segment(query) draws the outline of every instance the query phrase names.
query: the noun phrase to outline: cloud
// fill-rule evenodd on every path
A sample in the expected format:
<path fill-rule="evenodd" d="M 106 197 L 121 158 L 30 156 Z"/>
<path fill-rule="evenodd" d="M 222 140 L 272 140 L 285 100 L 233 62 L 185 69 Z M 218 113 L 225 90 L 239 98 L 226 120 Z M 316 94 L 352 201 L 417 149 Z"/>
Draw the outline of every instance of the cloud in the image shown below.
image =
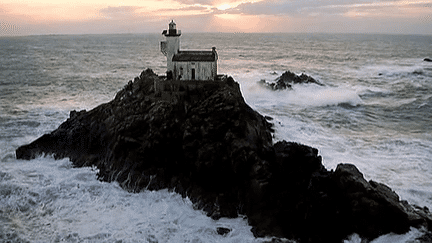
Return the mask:
<path fill-rule="evenodd" d="M 194 5 L 190 5 L 192 6 L 187 6 L 179 8 L 173 8 L 161 9 L 159 12 L 165 13 L 170 12 L 174 12 L 183 13 L 187 15 L 188 13 L 192 12 L 205 14 L 210 13 L 212 12 L 212 8 L 210 6 Z"/>
<path fill-rule="evenodd" d="M 131 6 L 107 7 L 99 10 L 99 14 L 97 17 L 106 19 L 123 20 L 133 20 L 131 19 L 139 20 L 139 18 L 151 19 L 152 18 L 168 17 L 171 18 L 177 16 L 189 16 L 207 14 L 212 13 L 212 9 L 210 6 L 194 5 L 187 5 L 175 8 L 174 7 L 168 8 L 161 8 L 156 10 L 149 10 L 147 7 Z"/>
<path fill-rule="evenodd" d="M 139 21 L 141 17 L 142 19 L 142 13 L 140 12 L 144 12 L 145 8 L 136 6 L 121 6 L 115 7 L 109 6 L 99 10 L 98 13 L 91 17 L 89 20 L 108 20 L 120 22 L 124 23 L 127 22 L 134 22 Z"/>
<path fill-rule="evenodd" d="M 243 3 L 232 9 L 226 10 L 229 12 L 236 13 L 240 13 L 254 15 L 280 15 L 278 16 L 287 15 L 295 16 L 299 15 L 303 15 L 311 13 L 325 13 L 323 12 L 329 13 L 333 12 L 336 13 L 341 11 L 341 7 L 348 7 L 353 3 L 339 0 L 327 1 L 313 1 L 309 0 L 301 1 L 286 1 L 266 0 L 268 1 L 252 2 Z M 338 6 L 337 8 L 333 8 L 330 6 Z M 356 1 L 361 3 L 367 1 Z"/>
<path fill-rule="evenodd" d="M 171 19 L 175 20 L 179 27 L 184 33 L 205 31 L 214 32 L 222 31 L 247 32 L 396 32 L 403 30 L 407 33 L 420 33 L 427 32 L 432 33 L 432 0 L 281 0 L 159 0 L 153 1 L 131 0 L 124 0 L 120 3 L 113 0 L 107 0 L 97 3 L 92 0 L 78 4 L 77 0 L 74 5 L 57 2 L 36 3 L 29 0 L 20 0 L 18 4 L 11 0 L 4 0 L 7 2 L 0 7 L 1 25 L 1 34 L 10 33 L 39 33 L 43 34 L 58 33 L 97 33 L 152 32 L 157 33 L 166 28 Z"/>
<path fill-rule="evenodd" d="M 304 0 L 306 1 L 292 1 L 286 0 L 282 1 L 272 0 L 266 0 L 268 1 L 242 3 L 235 8 L 226 11 L 234 13 L 241 13 L 255 15 L 290 15 L 294 16 L 299 15 L 312 14 L 317 15 L 322 14 L 343 15 L 354 10 L 366 12 L 369 11 L 393 11 L 408 6 L 412 8 L 429 8 L 432 3 L 432 0 L 416 1 L 397 0 L 377 1 L 367 0 L 345 1 L 340 0 L 320 1 Z"/>
<path fill-rule="evenodd" d="M 402 20 L 408 18 L 421 18 L 428 14 L 430 16 L 431 11 L 430 7 L 432 0 L 427 1 L 389 1 L 373 2 L 365 4 L 354 4 L 349 7 L 351 8 L 345 8 L 343 15 L 349 17 L 364 17 L 380 19 L 397 19 Z M 333 6 L 336 8 L 339 6 Z"/>
<path fill-rule="evenodd" d="M 132 6 L 125 6 L 113 7 L 109 6 L 109 7 L 104 8 L 99 11 L 103 16 L 115 18 L 123 17 L 133 15 L 135 15 L 137 10 L 141 9 L 140 7 Z"/>
<path fill-rule="evenodd" d="M 209 5 L 209 6 L 213 5 L 214 1 L 215 0 L 176 0 L 176 2 L 186 5 Z"/>

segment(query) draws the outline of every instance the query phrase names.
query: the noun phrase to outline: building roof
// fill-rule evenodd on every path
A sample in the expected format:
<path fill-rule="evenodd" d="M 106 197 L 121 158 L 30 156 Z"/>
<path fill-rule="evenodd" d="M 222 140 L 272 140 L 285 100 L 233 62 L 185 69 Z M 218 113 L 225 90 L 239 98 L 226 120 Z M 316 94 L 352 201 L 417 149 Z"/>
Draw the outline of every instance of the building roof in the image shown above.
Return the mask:
<path fill-rule="evenodd" d="M 172 61 L 183 62 L 197 61 L 198 62 L 213 62 L 217 60 L 217 55 L 215 51 L 179 51 L 179 53 L 175 54 L 172 59 Z"/>

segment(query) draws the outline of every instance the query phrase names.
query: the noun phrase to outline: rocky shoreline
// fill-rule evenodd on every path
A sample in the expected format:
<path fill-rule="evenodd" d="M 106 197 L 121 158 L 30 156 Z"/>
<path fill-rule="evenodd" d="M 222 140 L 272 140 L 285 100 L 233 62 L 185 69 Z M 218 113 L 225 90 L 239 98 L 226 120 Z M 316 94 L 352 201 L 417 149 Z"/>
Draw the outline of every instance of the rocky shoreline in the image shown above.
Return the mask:
<path fill-rule="evenodd" d="M 230 77 L 223 81 L 190 86 L 166 85 L 163 91 L 155 92 L 155 83 L 163 80 L 148 69 L 120 90 L 113 101 L 101 105 L 90 111 L 72 111 L 69 118 L 54 131 L 41 137 L 30 144 L 19 147 L 16 151 L 17 159 L 32 159 L 43 154 L 53 154 L 55 158 L 69 157 L 75 166 L 96 166 L 99 170 L 99 179 L 106 181 L 117 181 L 125 189 L 131 191 L 170 189 L 190 198 L 197 209 L 204 210 L 211 218 L 246 216 L 256 237 L 272 236 L 306 242 L 339 242 L 353 233 L 357 233 L 363 238 L 370 240 L 387 233 L 405 233 L 412 227 L 423 228 L 430 231 L 432 227 L 432 216 L 427 208 L 420 208 L 403 201 L 386 185 L 372 181 L 366 181 L 360 171 L 352 164 L 339 164 L 334 172 L 325 170 L 317 149 L 304 145 L 283 141 L 272 143 L 272 126 L 267 119 L 252 109 L 245 103 L 237 83 Z M 226 234 L 228 229 L 220 228 L 218 234 Z"/>

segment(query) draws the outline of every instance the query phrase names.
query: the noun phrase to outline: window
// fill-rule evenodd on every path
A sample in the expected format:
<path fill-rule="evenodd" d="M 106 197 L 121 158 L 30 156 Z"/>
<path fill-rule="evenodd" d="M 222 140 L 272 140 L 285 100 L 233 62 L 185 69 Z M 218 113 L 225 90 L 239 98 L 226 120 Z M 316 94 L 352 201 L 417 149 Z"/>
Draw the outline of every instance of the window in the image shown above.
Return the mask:
<path fill-rule="evenodd" d="M 191 70 L 191 79 L 194 80 L 195 80 L 195 70 L 193 67 Z"/>

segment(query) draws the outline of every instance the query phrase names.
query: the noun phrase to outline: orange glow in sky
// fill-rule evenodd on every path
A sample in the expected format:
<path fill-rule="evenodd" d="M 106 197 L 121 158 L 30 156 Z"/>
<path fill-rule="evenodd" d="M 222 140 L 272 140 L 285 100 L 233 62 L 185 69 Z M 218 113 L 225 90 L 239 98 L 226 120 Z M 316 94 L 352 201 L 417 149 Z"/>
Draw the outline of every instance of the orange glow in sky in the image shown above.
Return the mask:
<path fill-rule="evenodd" d="M 182 30 L 193 32 L 209 31 L 222 32 L 338 32 L 364 32 L 420 34 L 432 35 L 432 0 L 409 1 L 403 0 L 389 1 L 357 0 L 346 0 L 342 5 L 340 0 L 317 1 L 285 0 L 137 0 L 70 0 L 66 1 L 58 0 L 2 0 L 0 7 L 0 35 L 53 34 L 119 33 L 132 32 L 141 33 L 150 32 L 157 33 L 164 29 L 170 20 L 174 19 Z"/>

